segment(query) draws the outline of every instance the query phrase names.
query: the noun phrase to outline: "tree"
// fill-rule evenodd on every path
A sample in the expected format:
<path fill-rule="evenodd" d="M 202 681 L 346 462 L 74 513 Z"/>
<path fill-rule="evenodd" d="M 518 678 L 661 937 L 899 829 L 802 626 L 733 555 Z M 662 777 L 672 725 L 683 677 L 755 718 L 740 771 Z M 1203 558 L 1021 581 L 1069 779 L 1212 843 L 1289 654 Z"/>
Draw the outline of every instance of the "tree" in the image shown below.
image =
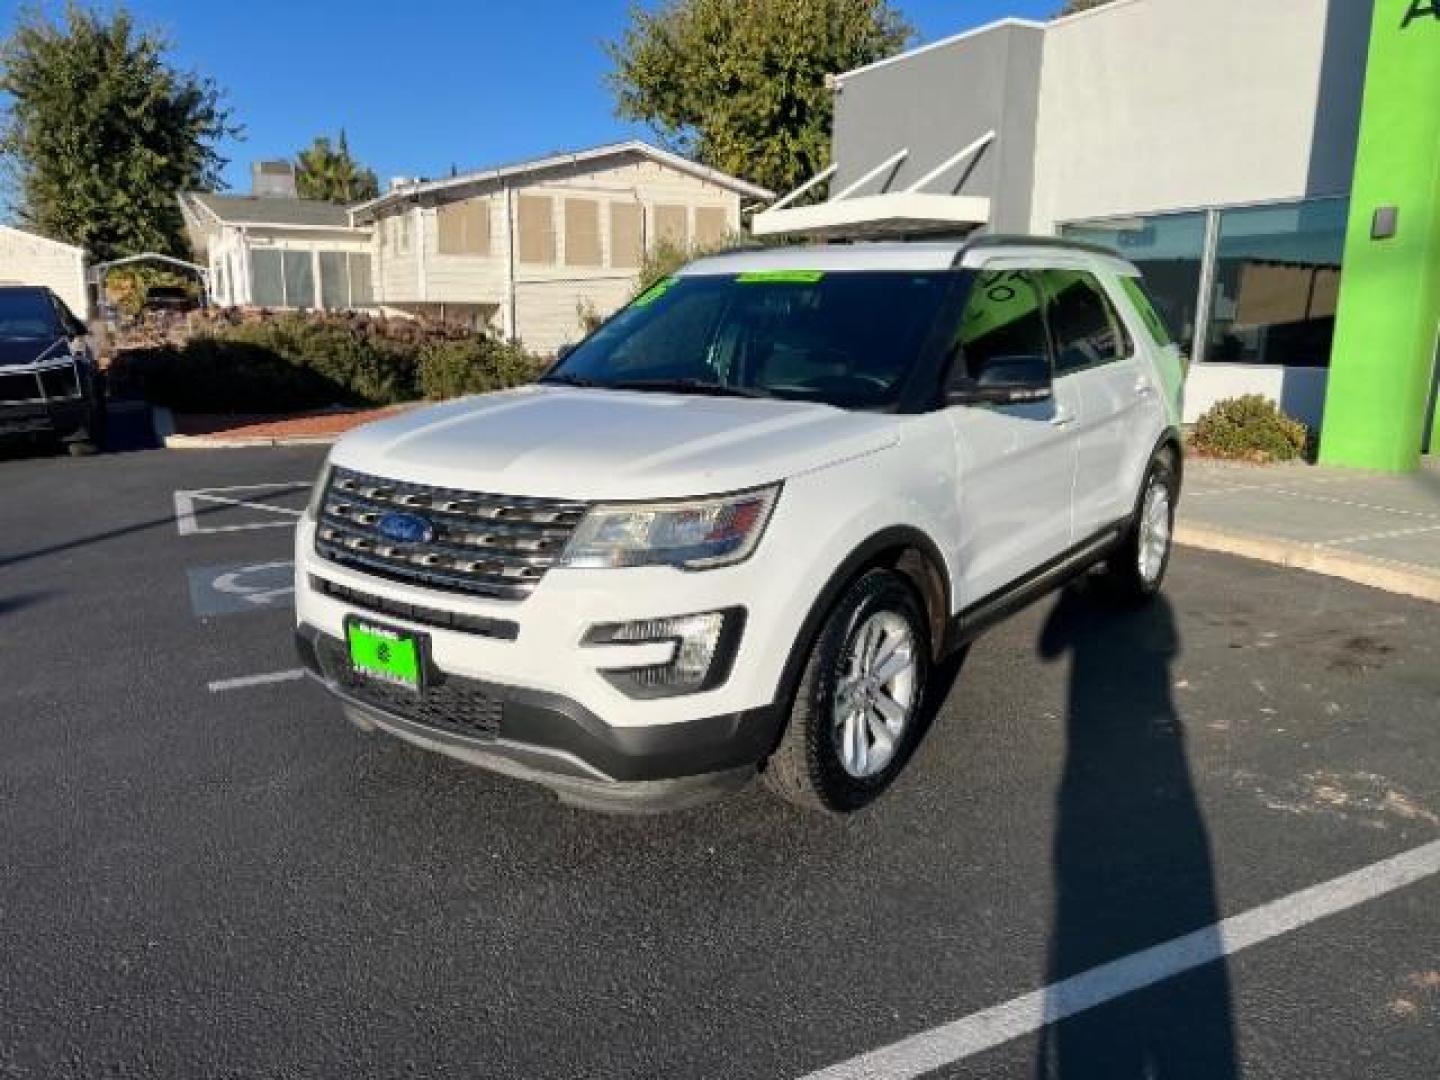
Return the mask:
<path fill-rule="evenodd" d="M 212 80 L 174 69 L 167 61 L 170 43 L 152 31 L 139 29 L 123 6 L 108 14 L 71 3 L 61 24 L 51 22 L 39 8 L 22 10 L 12 34 L 0 43 L 0 91 L 9 96 L 0 124 L 0 154 L 13 177 L 18 220 L 42 234 L 86 248 L 97 260 L 152 250 L 181 256 L 187 251 L 177 194 L 183 190 L 216 190 L 225 187 L 219 172 L 227 162 L 215 149 L 218 140 L 240 134 Z"/>
<path fill-rule="evenodd" d="M 1062 17 L 1106 5 L 1113 0 L 1065 0 L 1064 4 L 1055 17 Z"/>
<path fill-rule="evenodd" d="M 297 155 L 297 190 L 302 197 L 327 201 L 347 205 L 373 198 L 379 194 L 378 180 L 374 172 L 358 163 L 351 154 L 343 128 L 338 135 L 337 145 L 333 149 L 329 137 L 316 137 L 308 149 L 302 150 Z"/>
<path fill-rule="evenodd" d="M 781 191 L 795 187 L 828 163 L 833 101 L 825 77 L 898 53 L 912 37 L 912 29 L 886 0 L 667 0 L 653 12 L 635 4 L 630 11 L 630 24 L 621 39 L 606 46 L 615 68 L 608 78 L 621 117 L 648 123 L 668 146 L 706 164 Z"/>

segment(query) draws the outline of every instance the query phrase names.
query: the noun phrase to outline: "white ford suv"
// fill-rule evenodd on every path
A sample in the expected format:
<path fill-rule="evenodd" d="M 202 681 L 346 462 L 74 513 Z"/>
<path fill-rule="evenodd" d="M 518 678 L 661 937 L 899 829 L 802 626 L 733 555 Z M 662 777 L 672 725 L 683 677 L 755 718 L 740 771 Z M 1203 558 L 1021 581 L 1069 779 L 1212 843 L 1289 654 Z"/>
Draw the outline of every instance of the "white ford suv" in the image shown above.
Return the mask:
<path fill-rule="evenodd" d="M 302 660 L 358 725 L 555 789 L 567 801 L 614 808 L 679 806 L 760 775 L 776 793 L 800 804 L 846 813 L 888 787 L 914 748 L 931 670 L 993 622 L 1080 572 L 1103 563 L 1110 585 L 1139 600 L 1155 592 L 1165 573 L 1181 472 L 1181 359 L 1131 265 L 1104 251 L 1052 240 L 988 237 L 968 242 L 880 243 L 743 251 L 700 260 L 648 290 L 564 357 L 535 385 L 416 410 L 354 431 L 336 444 L 297 532 L 297 641 Z"/>

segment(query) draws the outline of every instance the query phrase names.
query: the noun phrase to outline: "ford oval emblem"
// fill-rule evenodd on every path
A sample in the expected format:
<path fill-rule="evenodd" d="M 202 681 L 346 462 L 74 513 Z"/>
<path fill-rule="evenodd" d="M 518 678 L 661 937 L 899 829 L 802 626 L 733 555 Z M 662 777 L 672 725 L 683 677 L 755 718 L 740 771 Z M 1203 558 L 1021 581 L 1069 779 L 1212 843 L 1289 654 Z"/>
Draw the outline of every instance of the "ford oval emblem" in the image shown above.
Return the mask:
<path fill-rule="evenodd" d="M 403 512 L 389 512 L 380 518 L 376 525 L 377 532 L 385 538 L 398 543 L 427 543 L 435 538 L 435 529 L 432 523 L 426 519 L 417 515 Z"/>

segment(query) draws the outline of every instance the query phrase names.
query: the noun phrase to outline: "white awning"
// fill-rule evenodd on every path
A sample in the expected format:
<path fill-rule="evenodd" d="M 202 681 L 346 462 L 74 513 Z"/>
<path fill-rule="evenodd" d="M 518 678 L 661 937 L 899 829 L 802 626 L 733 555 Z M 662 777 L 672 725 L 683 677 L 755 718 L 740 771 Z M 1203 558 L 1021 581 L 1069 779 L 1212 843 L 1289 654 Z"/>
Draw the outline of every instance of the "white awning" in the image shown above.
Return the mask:
<path fill-rule="evenodd" d="M 983 197 L 897 192 L 857 197 L 807 206 L 770 210 L 752 218 L 752 233 L 757 236 L 800 234 L 821 238 L 870 238 L 965 233 L 989 223 L 990 199 Z"/>
<path fill-rule="evenodd" d="M 996 138 L 993 129 L 951 155 L 902 191 L 859 195 L 854 193 L 882 174 L 892 176 L 909 154 L 908 148 L 901 149 L 869 170 L 824 203 L 801 206 L 791 205 L 803 194 L 834 176 L 837 167 L 833 164 L 753 218 L 750 227 L 755 236 L 802 235 L 818 238 L 874 239 L 884 237 L 964 234 L 989 223 L 990 199 L 982 196 L 930 193 L 923 190 L 946 173 L 978 154 Z"/>

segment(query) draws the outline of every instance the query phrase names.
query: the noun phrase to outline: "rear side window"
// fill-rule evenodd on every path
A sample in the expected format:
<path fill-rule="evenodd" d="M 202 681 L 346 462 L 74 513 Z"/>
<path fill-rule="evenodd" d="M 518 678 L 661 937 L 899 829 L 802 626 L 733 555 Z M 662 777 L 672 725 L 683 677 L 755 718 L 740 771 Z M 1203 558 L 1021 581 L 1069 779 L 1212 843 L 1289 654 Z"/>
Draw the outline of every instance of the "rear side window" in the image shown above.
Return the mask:
<path fill-rule="evenodd" d="M 1041 291 L 1034 271 L 998 270 L 978 272 L 966 304 L 959 334 L 963 376 L 977 385 L 998 385 L 1028 377 L 1035 369 L 1048 367 L 1048 349 Z"/>
<path fill-rule="evenodd" d="M 1057 376 L 1117 361 L 1129 355 L 1130 343 L 1118 318 L 1098 281 L 1089 272 L 1055 269 L 1044 271 L 1045 288 L 1049 296 L 1049 319 L 1055 342 Z"/>
<path fill-rule="evenodd" d="M 1120 277 L 1122 287 L 1133 304 L 1155 342 L 1162 347 L 1166 347 L 1174 343 L 1174 338 L 1165 320 L 1154 303 L 1140 277 Z"/>

